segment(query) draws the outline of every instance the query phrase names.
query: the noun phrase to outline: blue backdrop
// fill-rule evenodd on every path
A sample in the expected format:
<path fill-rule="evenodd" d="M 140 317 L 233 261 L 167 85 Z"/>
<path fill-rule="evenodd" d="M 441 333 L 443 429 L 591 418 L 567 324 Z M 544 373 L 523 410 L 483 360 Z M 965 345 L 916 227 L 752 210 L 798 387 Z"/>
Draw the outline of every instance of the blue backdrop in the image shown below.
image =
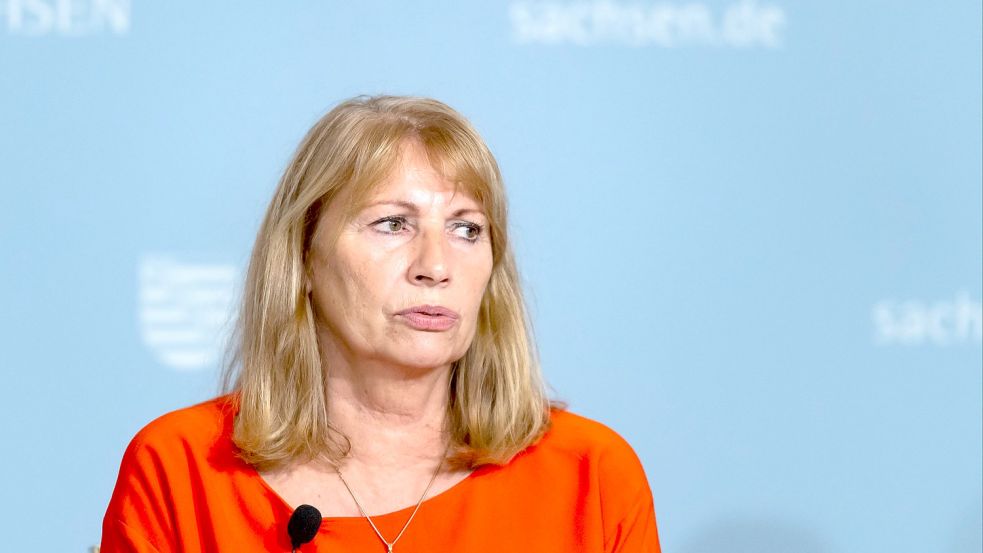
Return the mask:
<path fill-rule="evenodd" d="M 3 400 L 1 404 L 4 550 L 27 550 L 40 532 L 44 551 L 82 551 L 96 542 L 123 448 L 140 426 L 162 413 L 216 394 L 218 349 L 263 210 L 293 149 L 309 126 L 336 102 L 360 93 L 429 94 L 456 107 L 473 121 L 498 157 L 510 194 L 513 231 L 547 377 L 573 410 L 608 424 L 634 444 L 650 477 L 666 552 L 981 552 L 983 509 L 983 311 L 981 4 L 978 0 L 939 2 L 752 0 L 432 2 L 152 2 L 144 0 L 1 0 L 0 5 L 0 285 Z"/>

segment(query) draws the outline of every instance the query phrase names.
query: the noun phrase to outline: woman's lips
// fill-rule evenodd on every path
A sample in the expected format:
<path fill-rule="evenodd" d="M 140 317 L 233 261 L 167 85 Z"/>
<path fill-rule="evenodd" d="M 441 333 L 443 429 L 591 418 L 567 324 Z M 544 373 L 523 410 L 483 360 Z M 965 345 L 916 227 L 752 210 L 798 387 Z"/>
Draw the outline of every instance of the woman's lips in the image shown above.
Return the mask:
<path fill-rule="evenodd" d="M 413 328 L 418 330 L 435 331 L 442 331 L 447 330 L 454 326 L 459 316 L 453 311 L 440 306 L 427 306 L 418 306 L 401 311 L 397 315 L 402 317 L 407 324 Z"/>

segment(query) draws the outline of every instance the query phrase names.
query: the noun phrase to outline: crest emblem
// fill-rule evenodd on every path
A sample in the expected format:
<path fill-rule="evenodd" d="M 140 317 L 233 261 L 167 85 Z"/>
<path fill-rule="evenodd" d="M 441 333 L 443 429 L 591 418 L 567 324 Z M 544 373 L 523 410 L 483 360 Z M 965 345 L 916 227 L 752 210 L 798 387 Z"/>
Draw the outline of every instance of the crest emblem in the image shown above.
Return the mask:
<path fill-rule="evenodd" d="M 213 366 L 218 362 L 233 321 L 234 309 L 234 288 L 239 276 L 235 266 L 228 264 L 178 259 L 170 255 L 146 255 L 141 259 L 139 267 L 139 322 L 142 341 L 160 363 L 170 368 L 181 371 L 198 370 Z"/>

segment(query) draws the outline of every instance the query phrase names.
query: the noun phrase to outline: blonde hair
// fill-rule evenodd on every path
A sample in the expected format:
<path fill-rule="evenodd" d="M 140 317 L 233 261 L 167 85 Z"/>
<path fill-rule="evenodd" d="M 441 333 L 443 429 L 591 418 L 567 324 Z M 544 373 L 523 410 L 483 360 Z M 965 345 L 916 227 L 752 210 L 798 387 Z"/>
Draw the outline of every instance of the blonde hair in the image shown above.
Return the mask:
<path fill-rule="evenodd" d="M 449 106 L 429 98 L 387 96 L 361 97 L 342 102 L 318 121 L 305 136 L 284 173 L 260 227 L 249 264 L 238 319 L 229 348 L 223 383 L 238 408 L 232 437 L 243 459 L 261 470 L 275 469 L 291 462 L 317 459 L 337 463 L 349 452 L 350 442 L 327 421 L 325 374 L 318 348 L 312 303 L 306 289 L 310 272 L 310 242 L 321 213 L 343 190 L 351 192 L 346 214 L 352 216 L 376 184 L 386 177 L 398 159 L 400 144 L 413 139 L 423 145 L 434 167 L 473 196 L 485 208 L 492 243 L 493 269 L 480 305 L 475 336 L 466 354 L 452 365 L 447 412 L 452 441 L 451 464 L 458 468 L 504 463 L 540 438 L 548 430 L 550 402 L 547 398 L 512 251 L 507 238 L 507 205 L 501 176 L 494 157 L 470 123 Z"/>

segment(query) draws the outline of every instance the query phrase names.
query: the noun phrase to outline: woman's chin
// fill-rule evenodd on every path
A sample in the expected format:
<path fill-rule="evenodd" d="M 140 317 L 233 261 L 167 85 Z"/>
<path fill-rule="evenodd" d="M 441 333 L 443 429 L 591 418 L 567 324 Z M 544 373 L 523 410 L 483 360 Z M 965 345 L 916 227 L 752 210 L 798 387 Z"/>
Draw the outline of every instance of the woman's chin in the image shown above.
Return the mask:
<path fill-rule="evenodd" d="M 404 369 L 409 373 L 420 374 L 424 374 L 432 371 L 449 368 L 453 361 L 446 358 L 416 358 L 408 359 L 405 358 L 397 360 L 396 364 Z"/>
<path fill-rule="evenodd" d="M 446 348 L 438 351 L 428 351 L 424 349 L 410 350 L 405 350 L 398 352 L 390 358 L 393 364 L 415 373 L 425 373 L 434 370 L 447 368 L 455 361 L 462 356 L 451 353 Z"/>
<path fill-rule="evenodd" d="M 457 343 L 457 340 L 449 340 L 447 336 L 435 333 L 427 336 L 417 336 L 407 340 L 400 340 L 397 344 L 393 344 L 390 356 L 395 364 L 422 369 L 430 369 L 444 367 L 451 364 L 462 357 L 468 348 Z"/>

